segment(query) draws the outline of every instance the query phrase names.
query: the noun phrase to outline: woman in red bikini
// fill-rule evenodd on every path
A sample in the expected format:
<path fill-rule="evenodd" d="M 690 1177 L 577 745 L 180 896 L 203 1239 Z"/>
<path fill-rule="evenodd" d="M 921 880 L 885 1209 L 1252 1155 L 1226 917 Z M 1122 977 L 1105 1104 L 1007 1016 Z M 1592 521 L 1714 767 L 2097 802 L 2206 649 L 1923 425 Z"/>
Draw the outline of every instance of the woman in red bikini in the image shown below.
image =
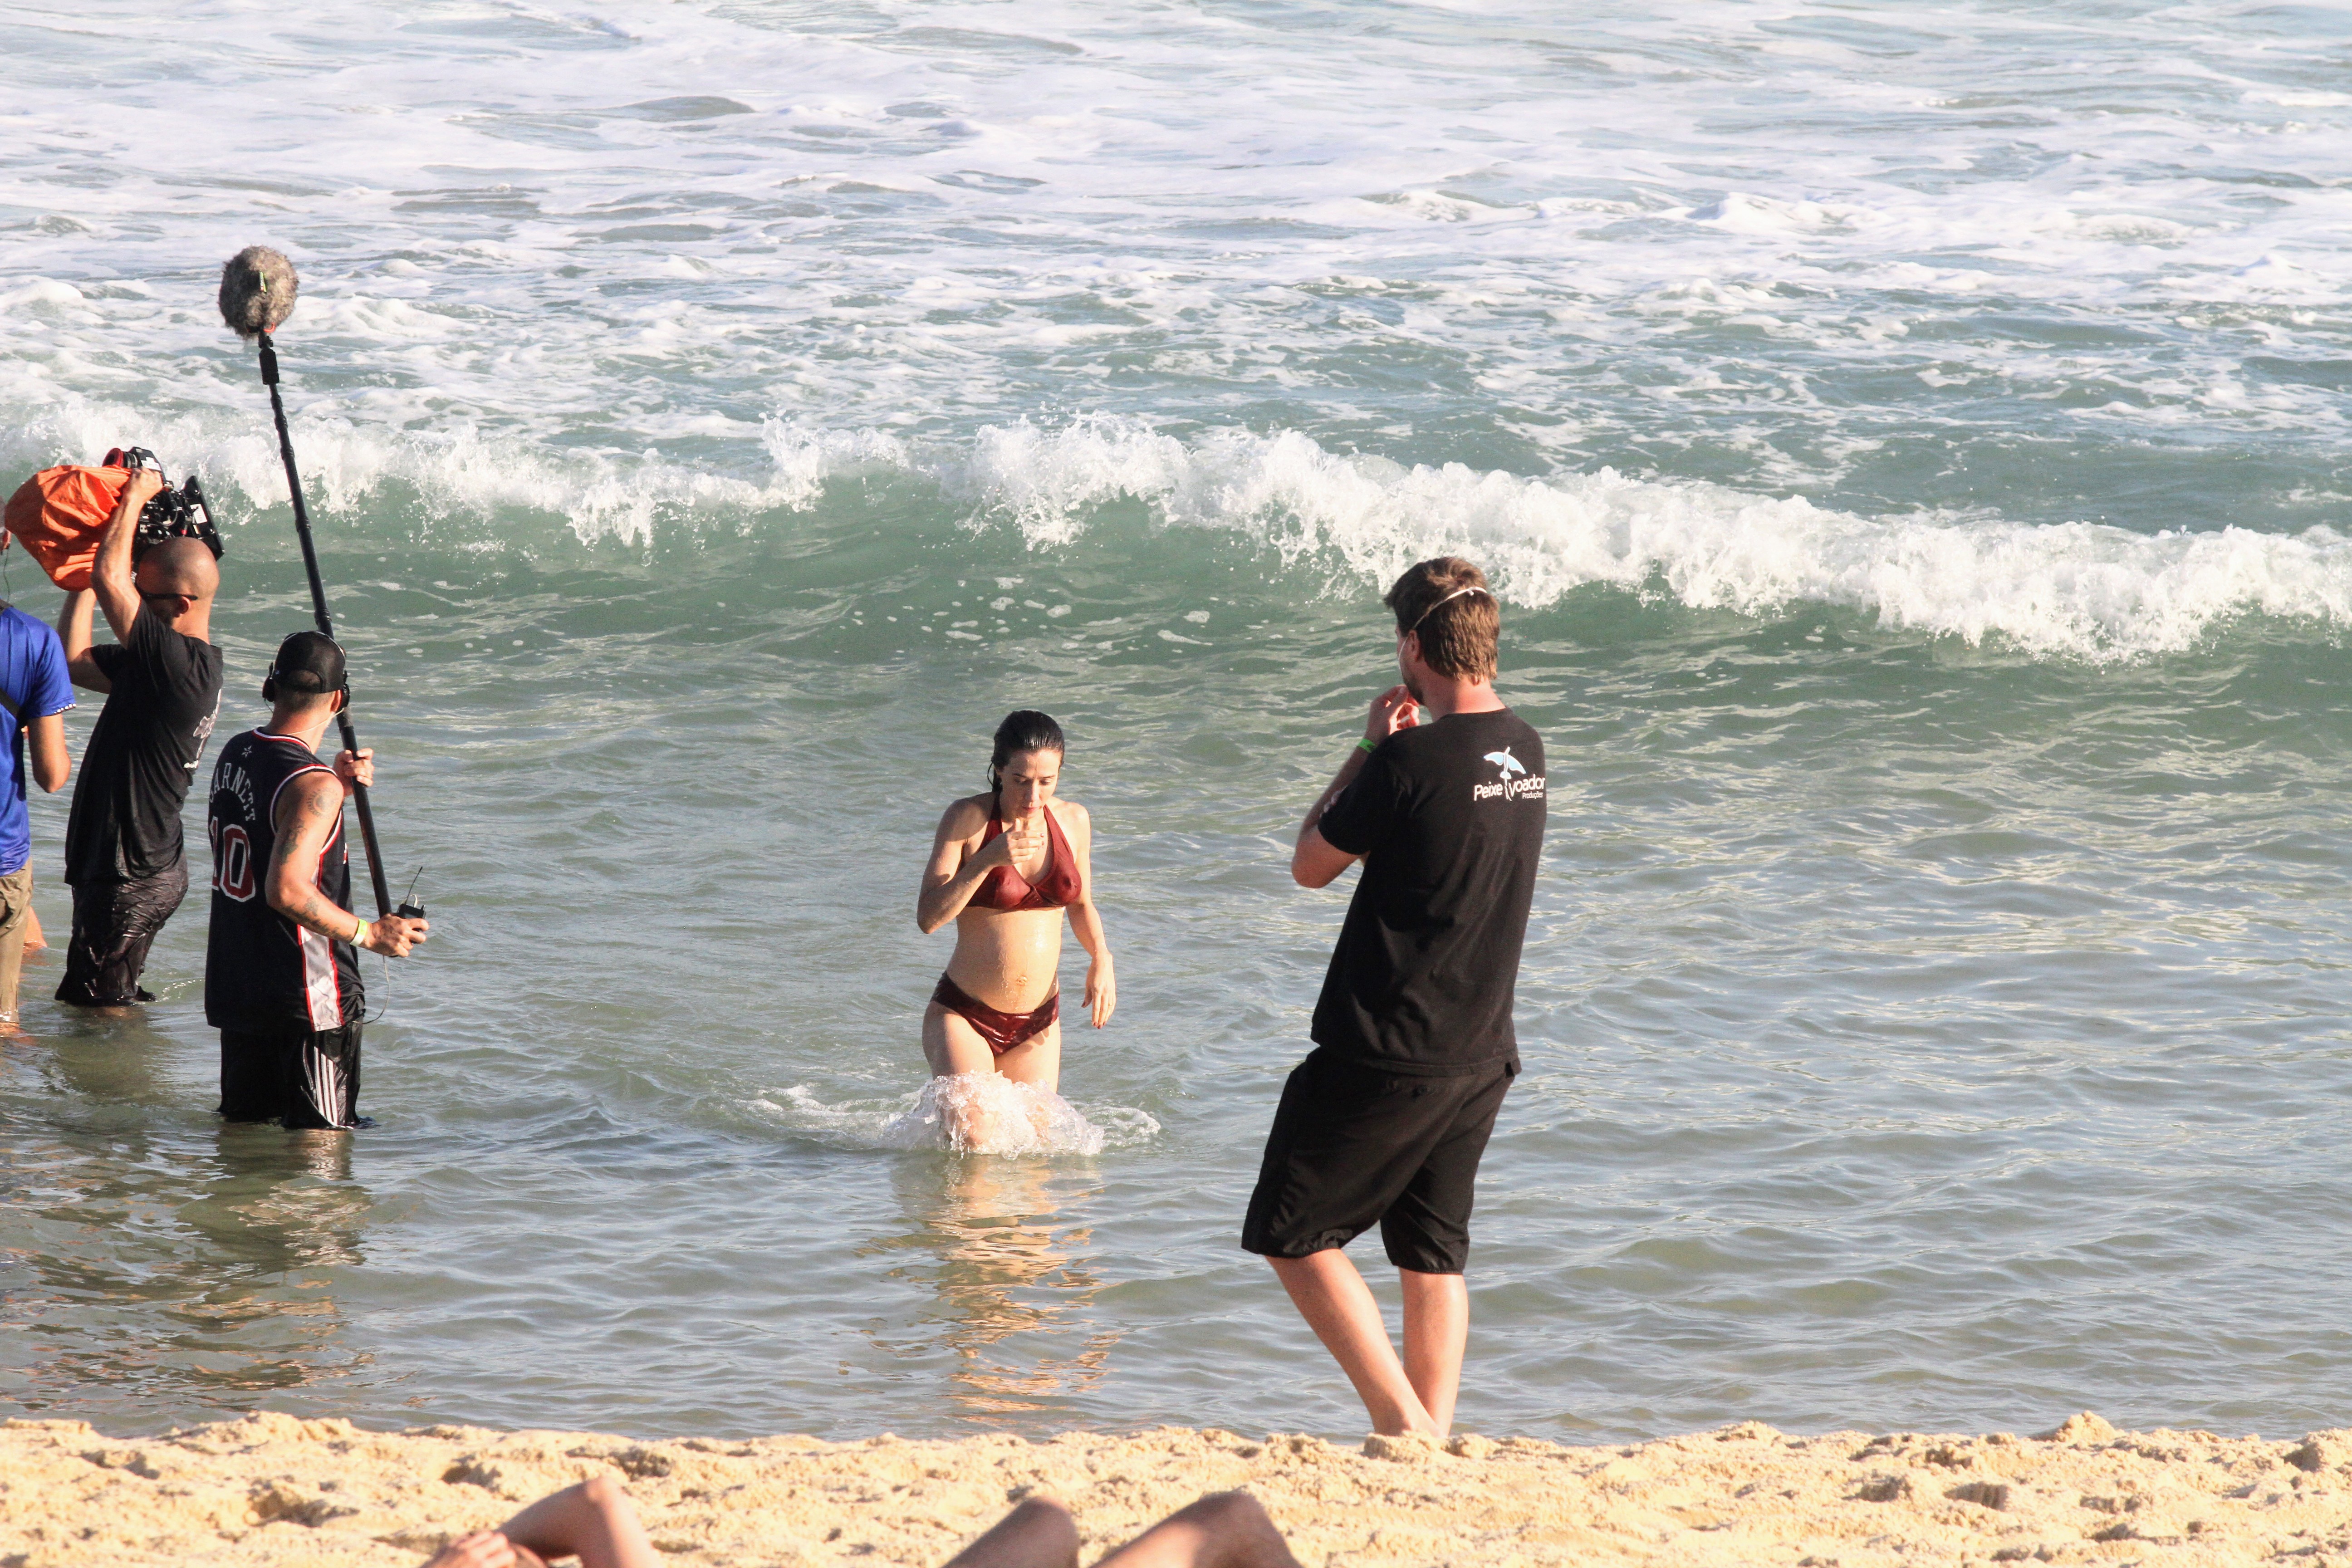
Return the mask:
<path fill-rule="evenodd" d="M 990 771 L 991 791 L 954 802 L 942 816 L 919 897 L 918 924 L 928 934 L 955 921 L 957 944 L 923 1016 L 923 1045 L 935 1077 L 993 1073 L 1050 1093 L 1057 1086 L 1060 1047 L 1058 970 L 1064 914 L 1090 959 L 1083 1002 L 1097 1028 L 1110 1019 L 1117 999 L 1113 962 L 1093 896 L 1090 822 L 1085 807 L 1055 797 L 1066 742 L 1056 721 L 1042 712 L 1023 710 L 1008 716 L 996 731 Z"/>

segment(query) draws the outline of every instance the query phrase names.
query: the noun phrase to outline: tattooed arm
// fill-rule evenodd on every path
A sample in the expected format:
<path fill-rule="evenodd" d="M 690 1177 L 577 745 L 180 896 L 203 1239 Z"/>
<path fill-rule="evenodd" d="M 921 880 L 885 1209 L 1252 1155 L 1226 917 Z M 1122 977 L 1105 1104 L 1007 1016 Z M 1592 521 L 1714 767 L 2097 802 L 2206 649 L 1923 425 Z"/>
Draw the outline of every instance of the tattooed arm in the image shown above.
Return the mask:
<path fill-rule="evenodd" d="M 275 809 L 276 843 L 266 891 L 270 906 L 302 926 L 335 941 L 352 941 L 362 919 L 327 898 L 316 884 L 317 866 L 341 819 L 345 795 L 345 784 L 331 772 L 309 772 L 298 775 L 284 785 Z M 427 921 L 388 915 L 366 922 L 365 949 L 390 956 L 404 956 L 427 936 Z"/>

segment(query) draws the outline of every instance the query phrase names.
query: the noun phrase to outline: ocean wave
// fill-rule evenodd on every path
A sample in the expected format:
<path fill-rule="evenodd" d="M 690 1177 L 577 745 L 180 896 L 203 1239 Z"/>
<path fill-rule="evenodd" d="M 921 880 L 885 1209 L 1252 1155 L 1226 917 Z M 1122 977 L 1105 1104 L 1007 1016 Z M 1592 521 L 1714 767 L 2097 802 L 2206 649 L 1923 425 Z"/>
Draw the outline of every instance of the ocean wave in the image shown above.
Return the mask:
<path fill-rule="evenodd" d="M 1129 418 L 983 426 L 964 440 L 921 440 L 882 430 L 774 420 L 757 442 L 727 441 L 734 470 L 660 457 L 572 450 L 466 429 L 387 432 L 338 416 L 300 421 L 297 443 L 314 510 L 330 521 L 397 492 L 422 538 L 523 544 L 519 517 L 553 519 L 576 541 L 646 546 L 663 527 L 756 529 L 763 519 L 810 511 L 840 483 L 896 480 L 929 487 L 972 529 L 1012 528 L 1034 552 L 1074 548 L 1114 502 L 1142 502 L 1166 525 L 1216 532 L 1275 551 L 1287 566 L 1378 586 L 1412 561 L 1446 551 L 1481 560 L 1508 603 L 1538 608 L 1595 584 L 1698 609 L 1769 616 L 1808 603 L 1859 611 L 1889 629 L 2000 644 L 2030 655 L 2108 661 L 2189 650 L 2240 616 L 2305 623 L 2332 636 L 2352 622 L 2352 538 L 2326 526 L 2289 535 L 2233 527 L 2150 534 L 2086 521 L 2046 525 L 1934 512 L 1868 516 L 1707 482 L 1629 477 L 1611 468 L 1538 477 L 1333 451 L 1299 431 L 1209 430 L 1181 437 Z M 0 460 L 22 468 L 120 443 L 135 431 L 176 470 L 195 468 L 233 521 L 286 500 L 276 446 L 265 418 L 225 409 L 146 415 L 84 399 L 64 399 L 1 425 Z"/>
<path fill-rule="evenodd" d="M 806 506 L 814 497 L 806 481 L 779 465 L 772 483 L 654 457 L 569 448 L 462 425 L 439 430 L 388 431 L 343 416 L 294 415 L 295 446 L 309 506 L 321 521 L 353 512 L 396 489 L 424 533 L 453 522 L 471 537 L 516 512 L 561 518 L 581 542 L 647 543 L 663 519 L 742 520 L 764 511 Z M 289 492 L 266 403 L 248 409 L 201 408 L 167 411 L 69 396 L 0 416 L 0 472 L 26 472 L 57 462 L 91 462 L 110 447 L 134 443 L 154 449 L 171 473 L 196 472 L 225 521 L 240 524 L 256 512 L 289 505 Z"/>
<path fill-rule="evenodd" d="M 1864 611 L 1886 627 L 2005 644 L 2031 654 L 2106 660 L 2186 650 L 2239 616 L 2303 620 L 2334 631 L 2352 622 L 2352 539 L 2324 526 L 2288 535 L 2237 528 L 2147 534 L 2102 523 L 2033 524 L 1927 512 L 1870 517 L 1699 481 L 1631 479 L 1612 469 L 1543 478 L 1332 452 L 1298 432 L 1214 431 L 1187 441 L 1129 421 L 1087 420 L 1051 429 L 1024 425 L 985 429 L 966 448 L 926 459 L 899 443 L 885 447 L 786 428 L 770 432 L 770 448 L 802 487 L 813 486 L 839 451 L 845 473 L 888 462 L 918 468 L 983 519 L 1003 519 L 1039 550 L 1073 544 L 1104 505 L 1122 499 L 1147 501 L 1171 524 L 1238 532 L 1293 561 L 1337 561 L 1362 582 L 1383 584 L 1412 561 L 1444 552 L 1469 555 L 1486 563 L 1507 601 L 1540 607 L 1592 584 L 1704 608 L 1764 616 L 1809 602 Z"/>

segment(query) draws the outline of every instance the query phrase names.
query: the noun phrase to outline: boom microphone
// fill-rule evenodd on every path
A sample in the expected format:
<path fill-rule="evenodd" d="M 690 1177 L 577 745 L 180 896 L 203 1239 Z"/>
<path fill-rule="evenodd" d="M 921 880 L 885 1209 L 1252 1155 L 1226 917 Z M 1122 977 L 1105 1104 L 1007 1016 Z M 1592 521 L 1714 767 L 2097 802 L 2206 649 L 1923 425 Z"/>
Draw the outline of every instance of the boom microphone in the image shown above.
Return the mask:
<path fill-rule="evenodd" d="M 224 267 L 218 301 L 226 323 L 243 339 L 257 340 L 261 377 L 269 393 L 278 440 L 319 631 L 332 640 L 333 632 L 279 386 L 278 364 L 270 334 L 293 313 L 299 283 L 290 260 L 276 249 L 257 246 L 243 249 Z M 379 847 L 367 788 L 355 783 L 351 786 L 380 916 L 393 912 L 383 857 Z M 336 715 L 344 749 L 356 752 L 360 745 L 347 710 Z M 423 910 L 404 902 L 398 911 L 405 918 L 422 917 Z"/>
<path fill-rule="evenodd" d="M 280 251 L 255 245 L 243 250 L 224 266 L 217 302 L 226 322 L 242 338 L 249 340 L 274 331 L 293 313 L 299 284 L 292 264 Z"/>

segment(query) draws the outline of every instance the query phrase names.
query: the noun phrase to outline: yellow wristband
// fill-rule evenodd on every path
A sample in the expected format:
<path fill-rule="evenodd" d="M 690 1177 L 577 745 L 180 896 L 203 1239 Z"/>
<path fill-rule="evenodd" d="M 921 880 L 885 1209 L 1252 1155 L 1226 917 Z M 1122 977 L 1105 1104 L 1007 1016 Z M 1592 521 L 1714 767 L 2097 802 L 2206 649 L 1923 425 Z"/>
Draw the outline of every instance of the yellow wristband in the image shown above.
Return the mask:
<path fill-rule="evenodd" d="M 363 947 L 371 924 L 363 919 L 354 916 L 357 923 L 350 942 L 355 948 Z"/>

